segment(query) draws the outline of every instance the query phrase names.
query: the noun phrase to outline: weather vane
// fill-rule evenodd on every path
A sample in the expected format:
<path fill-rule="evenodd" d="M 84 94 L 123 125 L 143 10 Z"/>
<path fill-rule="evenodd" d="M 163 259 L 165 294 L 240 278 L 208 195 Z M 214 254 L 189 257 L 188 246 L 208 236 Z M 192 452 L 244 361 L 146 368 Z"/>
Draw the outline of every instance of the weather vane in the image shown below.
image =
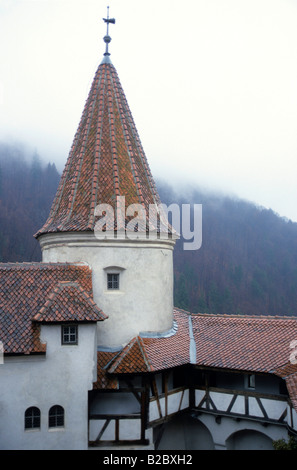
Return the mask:
<path fill-rule="evenodd" d="M 110 19 L 109 16 L 109 5 L 107 8 L 107 18 L 103 18 L 104 22 L 107 24 L 107 32 L 103 39 L 106 44 L 106 50 L 104 54 L 105 56 L 110 55 L 109 51 L 108 50 L 108 46 L 111 41 L 111 37 L 109 35 L 109 25 L 110 23 L 115 24 L 115 20 L 114 18 Z"/>

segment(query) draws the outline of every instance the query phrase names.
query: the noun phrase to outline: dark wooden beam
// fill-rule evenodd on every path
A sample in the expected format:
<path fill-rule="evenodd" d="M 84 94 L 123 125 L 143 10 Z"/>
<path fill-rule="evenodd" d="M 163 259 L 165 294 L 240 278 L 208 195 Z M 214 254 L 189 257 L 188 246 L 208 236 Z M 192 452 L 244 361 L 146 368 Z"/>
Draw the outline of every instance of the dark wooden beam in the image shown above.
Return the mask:
<path fill-rule="evenodd" d="M 90 414 L 89 417 L 90 420 L 98 420 L 107 419 L 111 420 L 122 419 L 141 419 L 141 413 L 133 414 Z"/>

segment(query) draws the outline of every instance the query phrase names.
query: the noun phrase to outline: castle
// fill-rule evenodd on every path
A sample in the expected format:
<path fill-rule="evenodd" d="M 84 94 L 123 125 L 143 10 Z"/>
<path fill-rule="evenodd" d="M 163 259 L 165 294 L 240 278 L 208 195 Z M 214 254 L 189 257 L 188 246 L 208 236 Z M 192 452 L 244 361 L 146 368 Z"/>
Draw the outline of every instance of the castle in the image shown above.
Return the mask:
<path fill-rule="evenodd" d="M 108 26 L 115 21 L 107 17 L 106 51 L 96 72 L 48 219 L 36 235 L 42 250 L 42 263 L 0 263 L 0 339 L 3 349 L 0 377 L 0 449 L 54 449 L 123 448 L 180 450 L 209 449 L 273 449 L 273 441 L 297 434 L 297 367 L 296 363 L 297 317 L 214 315 L 187 312 L 173 307 L 173 250 L 178 235 L 167 221 L 136 127 L 116 70 L 110 59 Z"/>

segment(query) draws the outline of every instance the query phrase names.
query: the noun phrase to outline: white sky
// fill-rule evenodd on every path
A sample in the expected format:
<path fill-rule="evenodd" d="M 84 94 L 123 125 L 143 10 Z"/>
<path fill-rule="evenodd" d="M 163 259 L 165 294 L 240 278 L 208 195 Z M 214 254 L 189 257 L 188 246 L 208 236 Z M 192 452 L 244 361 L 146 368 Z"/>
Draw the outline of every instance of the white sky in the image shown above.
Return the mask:
<path fill-rule="evenodd" d="M 103 57 L 106 9 L 109 3 L 111 17 L 116 17 L 116 24 L 109 27 L 112 40 L 110 45 L 111 59 L 117 70 L 153 173 L 156 178 L 162 177 L 174 185 L 179 181 L 233 194 L 272 209 L 297 222 L 297 0 L 108 0 L 0 0 L 0 139 L 6 141 L 22 141 L 36 149 L 42 158 L 57 164 L 58 169 L 62 171 L 97 67 Z"/>

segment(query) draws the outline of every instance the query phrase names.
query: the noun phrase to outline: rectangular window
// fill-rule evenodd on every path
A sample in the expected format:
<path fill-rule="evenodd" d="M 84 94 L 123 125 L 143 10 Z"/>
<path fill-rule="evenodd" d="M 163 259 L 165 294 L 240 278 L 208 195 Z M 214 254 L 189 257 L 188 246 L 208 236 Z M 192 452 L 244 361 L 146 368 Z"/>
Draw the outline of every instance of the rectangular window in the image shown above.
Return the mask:
<path fill-rule="evenodd" d="M 255 389 L 255 375 L 253 374 L 249 374 L 248 377 L 248 388 Z"/>
<path fill-rule="evenodd" d="M 109 273 L 107 275 L 107 287 L 109 290 L 114 289 L 119 289 L 119 274 Z"/>
<path fill-rule="evenodd" d="M 73 345 L 78 344 L 78 329 L 77 325 L 63 325 L 62 328 L 62 344 L 65 345 Z"/>

